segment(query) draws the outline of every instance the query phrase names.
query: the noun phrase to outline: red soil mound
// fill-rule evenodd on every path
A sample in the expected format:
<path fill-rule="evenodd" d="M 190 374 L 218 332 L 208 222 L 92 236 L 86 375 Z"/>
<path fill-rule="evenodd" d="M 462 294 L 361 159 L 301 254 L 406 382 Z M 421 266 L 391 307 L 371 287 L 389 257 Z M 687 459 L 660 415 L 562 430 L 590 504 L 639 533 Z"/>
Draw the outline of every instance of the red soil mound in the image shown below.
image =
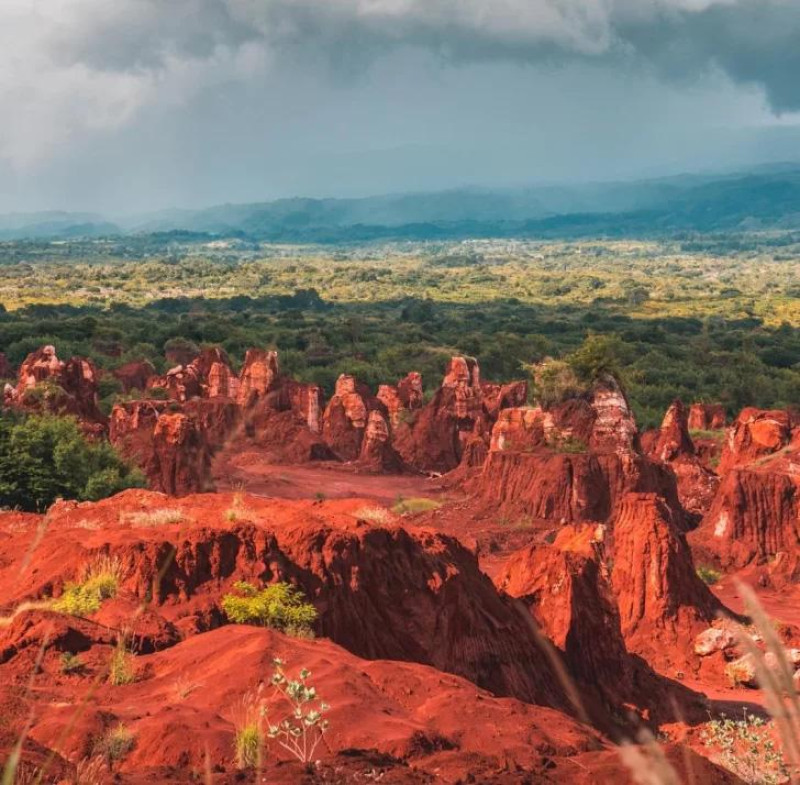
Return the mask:
<path fill-rule="evenodd" d="M 57 504 L 43 521 L 48 534 L 36 545 L 34 531 L 12 531 L 0 543 L 4 555 L 22 554 L 34 543 L 37 568 L 20 580 L 13 558 L 2 558 L 0 588 L 7 611 L 23 600 L 55 595 L 99 552 L 119 558 L 125 576 L 121 594 L 102 609 L 98 619 L 113 626 L 151 597 L 153 618 L 143 619 L 140 633 L 155 647 L 168 638 L 170 624 L 187 636 L 223 623 L 220 600 L 236 580 L 249 580 L 257 584 L 286 580 L 298 584 L 319 609 L 318 631 L 363 657 L 418 661 L 461 675 L 498 694 L 555 706 L 567 705 L 526 621 L 479 569 L 474 555 L 451 537 L 424 530 L 369 524 L 360 518 L 363 501 L 317 503 L 268 501 L 254 497 L 215 494 L 175 500 L 151 492 L 129 491 L 97 504 Z"/>
<path fill-rule="evenodd" d="M 305 666 L 311 673 L 309 680 L 330 707 L 326 744 L 319 748 L 320 769 L 306 771 L 274 742 L 265 746 L 262 779 L 272 783 L 380 781 L 402 783 L 477 781 L 487 783 L 630 783 L 617 755 L 600 736 L 559 712 L 506 698 L 497 698 L 466 681 L 422 665 L 360 659 L 330 642 L 291 639 L 270 630 L 242 626 L 219 629 L 191 639 L 168 650 L 135 658 L 139 679 L 131 685 L 114 687 L 101 681 L 91 688 L 112 650 L 98 643 L 83 672 L 67 675 L 60 672 L 57 646 L 46 650 L 41 675 L 34 677 L 34 692 L 17 699 L 16 718 L 3 735 L 7 739 L 34 703 L 35 711 L 27 749 L 55 750 L 64 770 L 88 754 L 99 738 L 121 723 L 132 733 L 133 749 L 114 765 L 118 782 L 188 782 L 210 768 L 215 783 L 251 780 L 234 769 L 234 735 L 244 696 L 256 694 L 259 684 L 272 720 L 286 710 L 269 686 L 273 657 L 285 660 L 290 676 Z M 735 780 L 686 750 L 683 766 L 675 748 L 669 754 L 685 772 L 687 760 L 701 782 L 727 783 Z M 28 677 L 21 672 L 8 679 L 14 663 L 4 664 L 3 700 L 18 690 L 12 682 Z"/>

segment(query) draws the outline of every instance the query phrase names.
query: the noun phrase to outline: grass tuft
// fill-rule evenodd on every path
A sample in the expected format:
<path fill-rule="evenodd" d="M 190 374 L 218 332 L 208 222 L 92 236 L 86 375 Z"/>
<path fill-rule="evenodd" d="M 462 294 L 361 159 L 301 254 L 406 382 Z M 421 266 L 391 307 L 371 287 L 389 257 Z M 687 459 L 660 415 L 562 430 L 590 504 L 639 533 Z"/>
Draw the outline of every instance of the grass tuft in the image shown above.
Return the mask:
<path fill-rule="evenodd" d="M 436 500 L 424 497 L 414 497 L 406 499 L 399 496 L 392 510 L 393 512 L 399 515 L 420 513 L 437 509 L 441 507 L 442 503 Z"/>

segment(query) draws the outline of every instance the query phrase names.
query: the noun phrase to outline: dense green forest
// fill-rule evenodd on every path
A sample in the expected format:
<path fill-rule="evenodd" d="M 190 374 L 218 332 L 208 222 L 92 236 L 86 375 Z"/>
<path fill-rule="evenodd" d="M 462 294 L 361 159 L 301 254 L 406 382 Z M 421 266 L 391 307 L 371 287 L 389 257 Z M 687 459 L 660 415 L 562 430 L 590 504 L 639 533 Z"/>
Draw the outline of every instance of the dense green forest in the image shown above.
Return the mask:
<path fill-rule="evenodd" d="M 410 370 L 420 370 L 429 389 L 438 383 L 449 355 L 462 352 L 479 358 L 484 378 L 500 381 L 524 376 L 523 364 L 570 353 L 590 334 L 613 335 L 635 409 L 643 426 L 655 425 L 672 399 L 722 401 L 732 412 L 745 405 L 788 406 L 800 401 L 800 239 L 790 233 L 685 236 L 668 241 L 553 242 L 512 240 L 312 246 L 268 245 L 234 239 L 212 240 L 181 233 L 106 240 L 0 242 L 0 347 L 14 366 L 40 344 L 55 343 L 60 356 L 85 355 L 107 370 L 131 360 L 147 358 L 163 370 L 165 347 L 177 341 L 223 346 L 236 364 L 249 346 L 279 348 L 283 370 L 331 390 L 338 373 L 352 372 L 372 386 L 396 379 Z M 119 392 L 112 377 L 105 378 L 102 392 L 107 409 Z"/>

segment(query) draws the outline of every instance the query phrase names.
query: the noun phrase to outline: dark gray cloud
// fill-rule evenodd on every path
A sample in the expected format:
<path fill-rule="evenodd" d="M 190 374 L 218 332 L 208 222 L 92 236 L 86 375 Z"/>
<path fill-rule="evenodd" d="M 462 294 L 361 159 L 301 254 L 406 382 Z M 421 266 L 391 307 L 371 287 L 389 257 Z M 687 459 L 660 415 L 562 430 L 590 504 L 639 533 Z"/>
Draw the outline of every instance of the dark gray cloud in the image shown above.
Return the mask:
<path fill-rule="evenodd" d="M 602 177 L 691 165 L 726 147 L 712 138 L 758 126 L 776 122 L 770 115 L 800 110 L 800 2 L 793 0 L 1 0 L 0 17 L 0 210 L 25 199 L 27 205 L 71 206 L 67 195 L 81 194 L 81 206 L 100 207 L 107 198 L 119 205 L 256 198 L 294 193 L 392 190 L 517 177 Z"/>

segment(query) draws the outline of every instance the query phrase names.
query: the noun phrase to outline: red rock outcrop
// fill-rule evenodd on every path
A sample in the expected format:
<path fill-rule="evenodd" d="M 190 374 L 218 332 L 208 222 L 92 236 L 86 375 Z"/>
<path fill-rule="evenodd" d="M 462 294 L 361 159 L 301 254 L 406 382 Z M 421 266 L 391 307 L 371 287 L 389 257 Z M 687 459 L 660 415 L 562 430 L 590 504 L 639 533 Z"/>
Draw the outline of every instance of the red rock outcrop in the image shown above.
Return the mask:
<path fill-rule="evenodd" d="M 632 493 L 625 496 L 613 523 L 613 562 L 612 581 L 620 610 L 621 628 L 628 649 L 642 656 L 650 663 L 665 663 L 678 664 L 694 657 L 692 645 L 695 636 L 710 625 L 721 607 L 719 602 L 697 575 L 690 550 L 682 534 L 672 520 L 671 510 L 657 495 L 649 493 Z"/>
<path fill-rule="evenodd" d="M 581 682 L 596 688 L 613 702 L 619 704 L 630 697 L 634 667 L 622 637 L 620 619 L 605 559 L 605 526 L 588 524 L 581 527 L 567 527 L 561 530 L 552 545 L 534 544 L 514 553 L 495 577 L 495 583 L 502 590 L 524 602 L 544 634 L 562 651 L 569 670 Z"/>
<path fill-rule="evenodd" d="M 354 461 L 359 457 L 371 406 L 369 392 L 363 385 L 359 385 L 354 376 L 342 374 L 337 380 L 334 394 L 328 403 L 323 415 L 322 430 L 323 440 L 342 461 Z"/>
<path fill-rule="evenodd" d="M 358 460 L 360 466 L 372 472 L 400 472 L 403 468 L 402 461 L 391 445 L 389 425 L 383 415 L 378 410 L 371 410 L 369 414 Z"/>
<path fill-rule="evenodd" d="M 35 411 L 44 411 L 75 416 L 88 431 L 99 434 L 104 430 L 106 419 L 98 409 L 98 371 L 90 360 L 74 357 L 65 363 L 59 359 L 53 346 L 45 346 L 27 356 L 20 368 L 16 387 L 7 384 L 4 393 L 5 404 Z"/>
<path fill-rule="evenodd" d="M 275 383 L 279 376 L 278 357 L 277 352 L 260 349 L 248 349 L 246 353 L 240 376 L 237 400 L 240 405 L 245 407 L 252 406 L 255 401 L 267 395 L 273 388 Z"/>
<path fill-rule="evenodd" d="M 727 432 L 718 471 L 721 477 L 732 467 L 747 465 L 773 454 L 788 446 L 792 437 L 792 420 L 789 412 L 782 410 L 766 411 L 752 408 L 744 408 Z"/>
<path fill-rule="evenodd" d="M 727 425 L 727 415 L 724 407 L 720 404 L 712 404 L 694 403 L 690 408 L 688 419 L 688 426 L 690 430 L 721 430 Z"/>
<path fill-rule="evenodd" d="M 75 780 L 75 767 L 66 760 L 80 760 L 104 732 L 121 724 L 134 733 L 135 747 L 114 765 L 114 778 L 121 782 L 184 783 L 187 771 L 209 768 L 218 773 L 217 782 L 232 782 L 248 775 L 230 772 L 237 722 L 245 695 L 260 695 L 274 715 L 284 708 L 266 689 L 257 694 L 257 686 L 272 673 L 274 656 L 282 659 L 290 677 L 305 666 L 318 693 L 329 705 L 330 726 L 310 779 L 307 769 L 274 743 L 268 747 L 257 776 L 274 785 L 292 785 L 303 782 L 356 782 L 376 780 L 397 785 L 468 782 L 518 785 L 527 782 L 585 785 L 628 785 L 632 782 L 615 749 L 599 734 L 558 711 L 492 695 L 465 680 L 423 665 L 385 661 L 366 661 L 325 640 L 297 640 L 268 629 L 240 626 L 210 631 L 147 657 L 148 677 L 123 688 L 125 699 L 120 701 L 120 688 L 99 681 L 77 724 L 72 719 L 92 669 L 111 655 L 112 645 L 97 643 L 80 655 L 90 666 L 85 677 L 61 677 L 58 649 L 47 651 L 42 669 L 50 684 L 46 693 L 19 690 L 25 673 L 16 660 L 3 665 L 0 699 L 20 708 L 6 719 L 11 738 L 19 737 L 26 717 L 33 717 L 19 770 L 39 772 L 49 763 L 48 774 L 61 781 Z M 735 779 L 689 749 L 671 743 L 663 750 L 682 780 L 733 785 Z M 181 685 L 198 686 L 176 701 L 176 673 Z M 59 739 L 58 753 L 47 747 Z"/>
<path fill-rule="evenodd" d="M 150 378 L 148 385 L 148 389 L 163 388 L 170 399 L 180 402 L 184 402 L 197 398 L 225 398 L 236 399 L 239 391 L 239 380 L 232 371 L 227 354 L 220 348 L 204 349 L 189 365 L 179 365 L 169 370 L 165 376 Z"/>
<path fill-rule="evenodd" d="M 143 391 L 147 389 L 150 378 L 156 375 L 155 367 L 148 360 L 126 363 L 113 371 L 113 375 L 120 383 L 124 392 L 128 393 L 134 390 Z"/>
<path fill-rule="evenodd" d="M 235 428 L 239 417 L 238 408 L 231 401 L 197 400 L 186 403 L 179 411 L 173 411 L 175 404 L 169 402 L 144 400 L 115 405 L 111 415 L 109 439 L 125 457 L 133 461 L 143 470 L 154 489 L 171 494 L 182 495 L 210 488 L 211 458 Z"/>
<path fill-rule="evenodd" d="M 151 377 L 148 383 L 148 391 L 155 396 L 156 392 L 163 391 L 159 398 L 164 395 L 171 400 L 181 403 L 199 397 L 202 392 L 201 385 L 194 368 L 191 364 L 186 366 L 180 365 L 171 368 L 162 376 Z"/>
<path fill-rule="evenodd" d="M 407 465 L 426 471 L 447 472 L 460 465 L 467 444 L 479 436 L 488 445 L 491 428 L 501 408 L 508 403 L 523 400 L 528 391 L 525 383 L 514 383 L 507 385 L 486 385 L 481 383 L 478 362 L 472 358 L 453 357 L 448 366 L 442 384 L 430 402 L 419 410 L 410 422 L 400 423 L 393 432 L 393 444 Z"/>
<path fill-rule="evenodd" d="M 236 399 L 239 391 L 240 382 L 231 369 L 230 361 L 226 353 L 221 348 L 212 348 L 203 351 L 190 365 L 198 379 L 200 385 L 202 398 L 225 398 Z"/>
<path fill-rule="evenodd" d="M 115 615 L 138 607 L 146 597 L 152 597 L 151 610 L 187 636 L 221 624 L 220 600 L 237 579 L 260 584 L 283 580 L 298 584 L 319 611 L 318 632 L 364 658 L 415 661 L 460 675 L 494 693 L 565 708 L 567 702 L 526 621 L 511 601 L 503 597 L 479 568 L 475 555 L 449 536 L 421 529 L 371 525 L 359 519 L 364 500 L 333 502 L 291 502 L 211 493 L 172 501 L 154 492 L 134 491 L 94 504 L 65 504 L 50 511 L 48 536 L 37 553 L 38 569 L 13 585 L 10 563 L 0 559 L 0 582 L 7 604 L 38 596 L 75 578 L 75 571 L 101 551 L 119 558 L 123 576 L 119 597 L 103 611 L 106 624 L 115 624 Z M 171 440 L 191 438 L 180 415 L 163 415 L 158 432 Z M 148 526 L 148 510 L 175 509 L 175 522 Z M 225 515 L 229 509 L 241 510 L 236 516 Z"/>
<path fill-rule="evenodd" d="M 757 465 L 734 467 L 723 477 L 713 504 L 698 530 L 692 533 L 691 540 L 693 547 L 714 559 L 727 568 L 740 568 L 752 562 L 764 563 L 782 554 L 792 562 L 800 549 L 800 450 L 792 450 L 783 454 L 774 456 Z"/>
<path fill-rule="evenodd" d="M 688 429 L 688 414 L 681 401 L 676 400 L 668 409 L 660 429 L 648 434 L 648 439 L 643 441 L 647 452 L 651 458 L 666 464 L 671 468 L 677 479 L 678 493 L 682 506 L 698 520 L 709 510 L 719 485 L 719 478 L 711 469 L 706 466 L 698 455 Z"/>
<path fill-rule="evenodd" d="M 394 429 L 398 427 L 410 413 L 415 411 L 423 406 L 423 397 L 422 376 L 416 372 L 411 372 L 395 386 L 389 385 L 380 385 L 376 397 L 385 408 L 388 414 L 390 426 Z"/>
<path fill-rule="evenodd" d="M 525 514 L 538 521 L 558 524 L 610 520 L 625 493 L 632 491 L 654 492 L 666 498 L 678 520 L 682 517 L 674 474 L 666 467 L 641 454 L 635 421 L 624 395 L 616 384 L 610 381 L 599 386 L 590 396 L 572 399 L 547 411 L 538 407 L 503 410 L 494 426 L 489 455 L 473 488 L 480 502 L 487 506 Z"/>

